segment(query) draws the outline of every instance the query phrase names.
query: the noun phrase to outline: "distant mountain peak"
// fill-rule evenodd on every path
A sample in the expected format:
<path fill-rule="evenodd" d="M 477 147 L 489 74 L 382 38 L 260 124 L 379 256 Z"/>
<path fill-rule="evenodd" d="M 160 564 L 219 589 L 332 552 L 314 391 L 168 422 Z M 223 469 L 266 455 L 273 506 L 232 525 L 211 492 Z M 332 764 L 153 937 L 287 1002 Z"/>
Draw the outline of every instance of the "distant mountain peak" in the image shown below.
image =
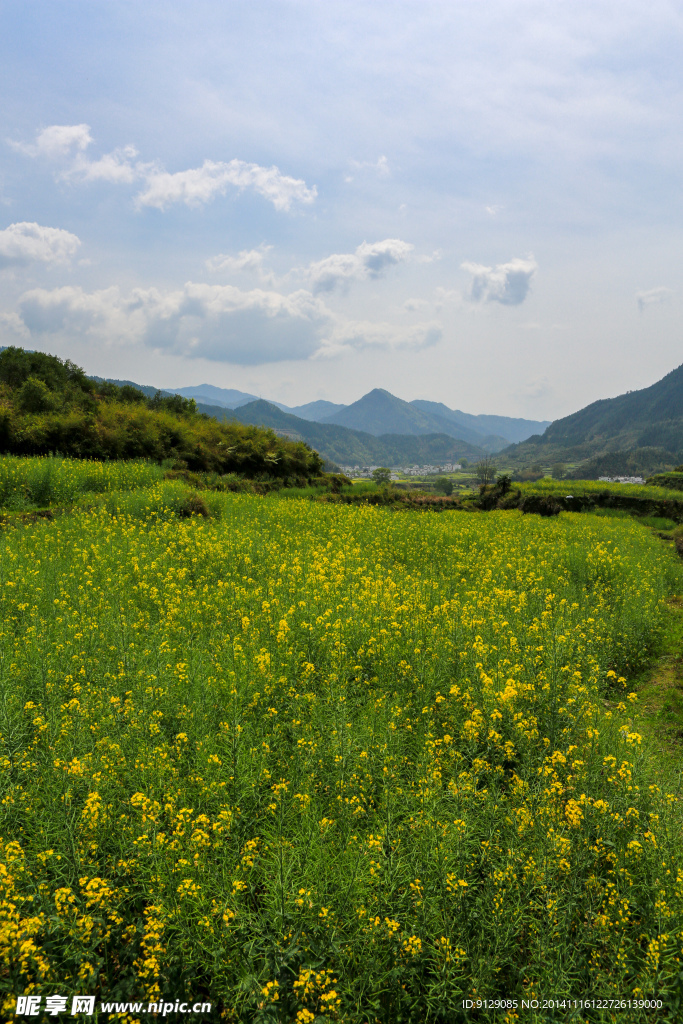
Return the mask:
<path fill-rule="evenodd" d="M 382 388 L 374 388 L 354 403 L 325 418 L 324 422 L 366 432 L 376 436 L 392 434 L 423 436 L 434 434 L 443 434 L 493 452 L 506 447 L 510 440 L 503 429 L 492 429 L 488 424 L 474 425 L 475 417 L 455 413 L 447 407 L 436 403 L 408 403 Z M 522 428 L 520 436 L 528 436 L 534 431 Z M 500 417 L 501 424 L 505 424 L 505 418 Z M 533 423 L 534 428 L 541 425 Z"/>

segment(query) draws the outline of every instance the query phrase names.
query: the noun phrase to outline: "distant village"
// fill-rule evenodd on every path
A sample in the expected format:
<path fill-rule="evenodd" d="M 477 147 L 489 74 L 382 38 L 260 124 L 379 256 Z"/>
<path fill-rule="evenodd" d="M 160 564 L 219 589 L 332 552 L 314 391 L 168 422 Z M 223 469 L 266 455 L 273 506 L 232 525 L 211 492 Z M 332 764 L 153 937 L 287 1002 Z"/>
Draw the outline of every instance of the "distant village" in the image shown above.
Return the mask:
<path fill-rule="evenodd" d="M 425 464 L 406 467 L 400 467 L 392 471 L 390 480 L 399 480 L 403 476 L 412 476 L 419 477 L 460 471 L 462 467 L 461 463 L 446 462 L 440 465 Z M 352 478 L 371 478 L 374 471 L 381 467 L 375 466 L 343 465 L 339 467 L 344 474 Z"/>
<path fill-rule="evenodd" d="M 615 483 L 637 484 L 641 485 L 645 484 L 645 479 L 641 476 L 601 476 L 597 479 L 602 482 Z"/>

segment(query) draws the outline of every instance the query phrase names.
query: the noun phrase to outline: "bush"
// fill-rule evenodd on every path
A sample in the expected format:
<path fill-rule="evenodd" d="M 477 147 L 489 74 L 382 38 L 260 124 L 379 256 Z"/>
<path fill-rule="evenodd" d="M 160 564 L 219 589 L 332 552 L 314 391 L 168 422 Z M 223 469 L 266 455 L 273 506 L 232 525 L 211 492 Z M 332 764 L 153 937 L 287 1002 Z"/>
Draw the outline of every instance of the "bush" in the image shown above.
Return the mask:
<path fill-rule="evenodd" d="M 163 410 L 155 412 L 142 405 L 107 402 L 98 406 L 92 414 L 83 408 L 57 412 L 24 413 L 20 410 L 5 410 L 0 425 L 0 448 L 4 453 L 22 455 L 46 455 L 56 451 L 73 458 L 100 459 L 148 459 L 160 463 L 167 459 L 184 462 L 190 472 L 239 473 L 248 477 L 263 476 L 270 479 L 299 477 L 306 479 L 319 475 L 322 467 L 320 456 L 302 442 L 293 442 L 261 428 L 234 423 L 225 424 L 203 416 L 182 416 Z"/>
<path fill-rule="evenodd" d="M 22 411 L 29 413 L 39 413 L 52 409 L 54 404 L 52 393 L 45 383 L 39 378 L 35 376 L 29 376 L 18 390 L 17 401 Z"/>
<path fill-rule="evenodd" d="M 679 556 L 683 558 L 683 527 L 678 527 L 674 533 L 674 541 L 677 552 Z"/>
<path fill-rule="evenodd" d="M 524 513 L 532 513 L 547 517 L 559 515 L 562 507 L 550 496 L 531 495 L 525 496 L 519 505 L 520 510 Z"/>
<path fill-rule="evenodd" d="M 178 515 L 182 518 L 190 518 L 193 514 L 207 518 L 209 517 L 209 510 L 203 498 L 196 492 L 189 492 L 184 500 L 178 507 Z"/>

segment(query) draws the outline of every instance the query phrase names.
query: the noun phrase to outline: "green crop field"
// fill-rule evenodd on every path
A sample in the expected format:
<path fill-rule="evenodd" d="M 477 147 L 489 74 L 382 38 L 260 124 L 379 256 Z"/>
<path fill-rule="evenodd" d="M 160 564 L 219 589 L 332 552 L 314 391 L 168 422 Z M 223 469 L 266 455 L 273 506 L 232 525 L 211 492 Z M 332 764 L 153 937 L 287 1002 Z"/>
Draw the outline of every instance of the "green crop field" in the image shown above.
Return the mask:
<path fill-rule="evenodd" d="M 121 464 L 116 470 L 64 462 L 51 468 L 50 501 L 100 490 L 100 497 L 46 522 L 11 516 L 0 535 L 0 1006 L 13 1013 L 17 993 L 90 993 L 105 1001 L 139 1000 L 143 1009 L 125 1020 L 149 1020 L 148 1001 L 207 1000 L 216 1020 L 252 1022 L 445 1023 L 485 1018 L 462 1010 L 463 1000 L 632 1000 L 623 1020 L 680 1019 L 683 891 L 680 784 L 640 729 L 632 681 L 659 649 L 666 599 L 681 592 L 681 564 L 652 531 L 632 520 L 566 513 L 550 519 L 513 512 L 430 514 L 272 497 L 202 492 L 203 515 L 190 515 L 184 484 L 159 481 L 156 468 Z M 610 1006 L 570 1010 L 531 1012 L 493 1006 L 486 1020 L 616 1021 Z M 17 507 L 44 470 L 27 459 L 16 472 L 2 464 L 4 503 Z"/>
<path fill-rule="evenodd" d="M 681 500 L 681 490 L 679 490 L 644 484 L 611 483 L 591 480 L 558 480 L 547 478 L 543 478 L 533 482 L 516 484 L 512 485 L 521 489 L 523 493 L 593 495 L 608 492 L 612 494 L 647 499 L 666 499 Z"/>

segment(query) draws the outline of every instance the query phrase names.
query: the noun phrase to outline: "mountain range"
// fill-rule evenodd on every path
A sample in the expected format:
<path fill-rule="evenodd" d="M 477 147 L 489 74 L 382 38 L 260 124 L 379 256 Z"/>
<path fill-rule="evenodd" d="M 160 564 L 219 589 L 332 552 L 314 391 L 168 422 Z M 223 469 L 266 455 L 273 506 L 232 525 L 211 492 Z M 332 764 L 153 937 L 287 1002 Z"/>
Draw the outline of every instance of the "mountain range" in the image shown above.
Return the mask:
<path fill-rule="evenodd" d="M 510 468 L 561 462 L 574 464 L 573 476 L 650 473 L 683 461 L 683 364 L 651 386 L 592 403 L 577 412 L 552 422 L 527 420 L 493 415 L 470 415 L 435 402 L 420 400 L 406 402 L 378 388 L 348 406 L 320 400 L 293 408 L 265 401 L 243 392 L 206 385 L 179 389 L 176 393 L 197 399 L 200 410 L 219 419 L 234 418 L 246 423 L 268 426 L 282 433 L 301 438 L 331 461 L 346 464 L 385 464 L 390 466 L 478 458 L 496 451 Z M 142 386 L 148 395 L 157 389 Z"/>
<path fill-rule="evenodd" d="M 273 404 L 261 399 L 232 410 L 198 404 L 198 410 L 221 419 L 268 427 L 293 439 L 301 439 L 321 454 L 328 462 L 338 465 L 384 465 L 389 467 L 457 462 L 463 459 L 478 461 L 486 455 L 482 448 L 443 433 L 415 434 L 387 433 L 379 436 L 335 424 L 309 421 L 285 412 Z"/>
<path fill-rule="evenodd" d="M 382 389 L 373 390 L 349 406 L 319 399 L 293 408 L 278 402 L 269 402 L 245 392 L 204 384 L 162 392 L 195 399 L 199 411 L 221 420 L 237 419 L 242 422 L 269 427 L 289 436 L 300 438 L 317 450 L 330 462 L 348 465 L 401 465 L 452 462 L 465 458 L 476 461 L 546 427 L 549 422 L 490 415 L 477 416 L 450 409 L 445 404 L 420 400 L 407 402 Z M 151 396 L 156 389 L 129 381 L 111 379 L 117 385 L 131 384 Z"/>
<path fill-rule="evenodd" d="M 544 430 L 550 421 L 538 421 L 492 415 L 473 415 L 450 409 L 445 404 L 421 400 L 407 402 L 382 389 L 374 389 L 352 404 L 343 405 L 321 400 L 293 407 L 277 402 L 268 402 L 285 413 L 313 422 L 331 424 L 379 436 L 387 434 L 415 435 L 444 434 L 457 440 L 465 441 L 485 451 L 495 452 Z M 194 398 L 199 404 L 215 406 L 234 410 L 249 405 L 259 399 L 251 394 L 206 384 L 177 389 L 173 392 L 188 398 Z"/>

